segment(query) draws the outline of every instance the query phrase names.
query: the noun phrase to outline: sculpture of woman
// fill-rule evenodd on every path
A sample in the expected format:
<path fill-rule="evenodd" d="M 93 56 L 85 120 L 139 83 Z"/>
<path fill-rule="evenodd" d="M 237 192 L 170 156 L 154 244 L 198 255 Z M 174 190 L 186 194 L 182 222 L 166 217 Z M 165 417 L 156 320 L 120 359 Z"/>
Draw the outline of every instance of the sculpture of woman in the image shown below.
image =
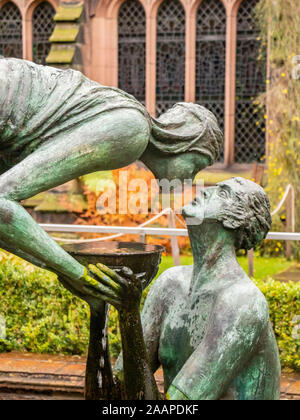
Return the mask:
<path fill-rule="evenodd" d="M 267 196 L 262 188 L 253 182 L 240 178 L 235 178 L 203 190 L 202 196 L 183 208 L 184 217 L 197 219 L 198 223 L 191 224 L 188 228 L 194 259 L 194 266 L 173 267 L 162 274 L 152 287 L 145 303 L 141 323 L 139 312 L 140 291 L 125 273 L 121 277 L 102 266 L 90 267 L 101 283 L 101 289 L 105 299 L 115 305 L 119 311 L 123 350 L 123 357 L 119 359 L 116 369 L 117 374 L 124 378 L 128 397 L 132 399 L 144 398 L 155 399 L 159 395 L 152 375 L 162 364 L 167 398 L 175 400 L 214 400 L 223 399 L 246 400 L 278 400 L 280 395 L 280 365 L 278 349 L 270 321 L 268 306 L 265 298 L 239 265 L 236 256 L 236 249 L 251 249 L 266 237 L 271 225 L 270 205 Z"/>
<path fill-rule="evenodd" d="M 66 71 L 41 66 L 22 60 L 0 58 L 0 246 L 27 260 L 56 272 L 67 287 L 90 303 L 95 298 L 101 297 L 97 283 L 83 267 L 56 244 L 34 221 L 18 203 L 41 192 L 93 171 L 110 170 L 123 167 L 139 159 L 145 163 L 157 178 L 189 179 L 195 176 L 199 171 L 217 160 L 222 143 L 222 134 L 212 113 L 198 105 L 182 103 L 177 105 L 157 120 L 153 119 L 142 104 L 129 95 L 115 88 L 102 86 L 89 80 L 79 72 L 71 70 Z"/>

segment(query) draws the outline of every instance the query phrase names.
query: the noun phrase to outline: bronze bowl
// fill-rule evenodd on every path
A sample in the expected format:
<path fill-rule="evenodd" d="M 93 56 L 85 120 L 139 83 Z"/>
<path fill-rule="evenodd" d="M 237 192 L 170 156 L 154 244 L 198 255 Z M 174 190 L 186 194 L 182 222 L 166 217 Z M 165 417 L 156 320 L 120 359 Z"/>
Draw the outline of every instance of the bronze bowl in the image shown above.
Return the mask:
<path fill-rule="evenodd" d="M 130 268 L 134 274 L 146 273 L 143 282 L 143 288 L 147 287 L 157 274 L 161 260 L 161 255 L 165 248 L 158 245 L 150 245 L 141 243 L 127 242 L 110 241 L 108 242 L 82 243 L 78 244 L 66 245 L 63 248 L 79 262 L 86 267 L 90 264 L 102 263 L 111 268 L 116 269 L 124 267 Z"/>

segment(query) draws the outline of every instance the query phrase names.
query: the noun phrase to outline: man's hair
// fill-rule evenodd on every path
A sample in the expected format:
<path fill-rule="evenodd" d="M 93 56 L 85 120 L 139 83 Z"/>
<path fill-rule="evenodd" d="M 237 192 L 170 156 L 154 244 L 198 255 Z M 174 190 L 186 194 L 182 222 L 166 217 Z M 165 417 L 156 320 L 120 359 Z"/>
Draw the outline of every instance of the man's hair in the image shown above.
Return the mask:
<path fill-rule="evenodd" d="M 270 203 L 267 195 L 262 187 L 251 181 L 241 178 L 233 178 L 228 181 L 217 184 L 223 186 L 227 185 L 232 190 L 232 199 L 228 201 L 228 205 L 224 207 L 221 217 L 222 222 L 224 227 L 236 231 L 235 238 L 235 248 L 248 250 L 252 249 L 264 239 L 265 239 L 272 225 L 272 219 L 270 211 Z"/>
<path fill-rule="evenodd" d="M 189 103 L 178 103 L 172 108 L 158 119 L 152 119 L 152 133 L 150 141 L 153 146 L 164 154 L 171 155 L 195 151 L 208 157 L 211 165 L 218 160 L 223 144 L 223 134 L 213 113 L 204 107 L 197 104 Z M 188 118 L 182 116 L 187 114 L 185 111 L 188 111 Z"/>

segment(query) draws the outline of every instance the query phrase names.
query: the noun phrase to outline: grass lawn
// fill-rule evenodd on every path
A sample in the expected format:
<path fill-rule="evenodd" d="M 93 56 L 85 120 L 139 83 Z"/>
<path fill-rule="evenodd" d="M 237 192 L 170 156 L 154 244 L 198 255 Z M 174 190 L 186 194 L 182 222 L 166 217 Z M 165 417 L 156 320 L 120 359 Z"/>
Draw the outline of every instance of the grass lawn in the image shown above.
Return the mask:
<path fill-rule="evenodd" d="M 257 279 L 263 279 L 274 276 L 274 275 L 286 270 L 291 266 L 295 264 L 294 262 L 281 258 L 255 257 L 254 262 L 254 277 Z M 167 269 L 173 266 L 173 258 L 170 256 L 166 256 L 162 258 L 162 262 L 160 267 L 159 274 L 160 274 Z M 238 257 L 238 260 L 243 269 L 248 273 L 248 262 L 247 257 Z M 193 265 L 193 256 L 182 256 L 181 261 L 182 265 Z"/>

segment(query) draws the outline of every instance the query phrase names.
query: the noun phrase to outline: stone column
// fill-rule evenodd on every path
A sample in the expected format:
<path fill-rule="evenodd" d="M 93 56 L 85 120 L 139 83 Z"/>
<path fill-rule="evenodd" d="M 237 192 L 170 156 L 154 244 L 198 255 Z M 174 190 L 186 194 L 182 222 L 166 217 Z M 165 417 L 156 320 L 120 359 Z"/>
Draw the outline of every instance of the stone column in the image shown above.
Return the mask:
<path fill-rule="evenodd" d="M 234 162 L 235 129 L 235 108 L 236 78 L 236 60 L 237 38 L 237 13 L 238 7 L 242 0 L 235 2 L 231 0 L 227 0 L 226 5 L 227 22 L 226 39 L 226 74 L 225 97 L 225 139 L 224 162 L 225 166 L 231 166 Z"/>
<path fill-rule="evenodd" d="M 197 1 L 191 8 L 189 3 L 186 8 L 186 64 L 185 101 L 188 102 L 195 102 L 196 96 L 196 17 L 197 9 L 199 2 Z"/>
<path fill-rule="evenodd" d="M 157 12 L 162 0 L 158 0 L 156 1 L 152 1 L 146 9 L 147 24 L 146 41 L 146 57 L 147 55 L 146 64 L 146 88 L 147 108 L 151 115 L 156 116 L 156 69 L 157 37 Z"/>
<path fill-rule="evenodd" d="M 155 116 L 156 110 L 156 17 L 151 15 L 151 9 L 147 6 L 146 13 L 146 106 L 151 115 Z"/>
<path fill-rule="evenodd" d="M 25 59 L 31 61 L 33 60 L 33 44 L 32 23 L 32 17 L 34 9 L 33 7 L 29 7 L 29 9 L 22 8 L 21 10 L 22 14 L 22 31 L 23 53 L 23 59 Z"/>

